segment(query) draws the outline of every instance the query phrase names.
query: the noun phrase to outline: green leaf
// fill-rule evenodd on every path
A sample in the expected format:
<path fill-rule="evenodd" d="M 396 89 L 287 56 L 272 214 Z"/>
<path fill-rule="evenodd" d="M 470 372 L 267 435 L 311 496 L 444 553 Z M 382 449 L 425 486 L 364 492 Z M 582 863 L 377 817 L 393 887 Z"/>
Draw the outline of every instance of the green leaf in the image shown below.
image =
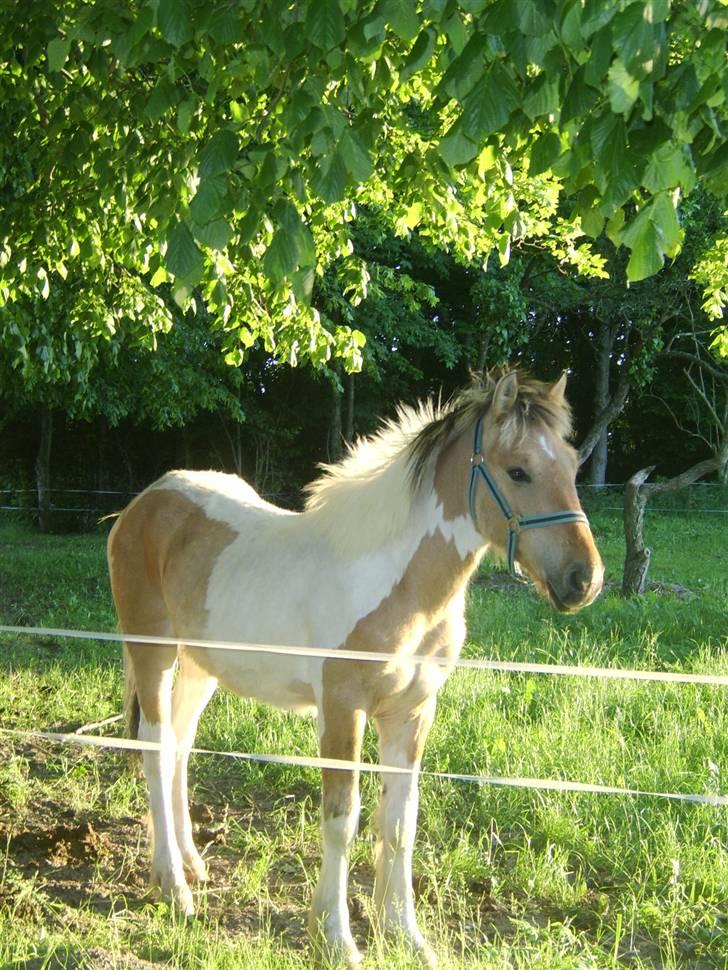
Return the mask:
<path fill-rule="evenodd" d="M 437 32 L 429 26 L 421 31 L 415 43 L 399 73 L 399 78 L 402 83 L 418 72 L 430 59 L 435 49 L 437 38 Z"/>
<path fill-rule="evenodd" d="M 467 164 L 479 154 L 480 147 L 462 131 L 461 120 L 458 120 L 441 140 L 438 146 L 439 153 L 449 167 L 454 168 Z"/>
<path fill-rule="evenodd" d="M 581 28 L 583 35 L 587 38 L 610 22 L 614 17 L 619 8 L 615 4 L 609 3 L 605 3 L 604 0 L 586 0 L 584 11 L 582 17 Z"/>
<path fill-rule="evenodd" d="M 585 65 L 584 79 L 587 84 L 595 87 L 600 86 L 603 79 L 608 70 L 613 53 L 610 26 L 606 26 L 595 34 L 589 44 L 589 59 Z"/>
<path fill-rule="evenodd" d="M 651 219 L 659 230 L 661 236 L 663 252 L 672 259 L 679 251 L 682 243 L 684 233 L 680 225 L 671 192 L 661 192 L 655 196 L 651 204 Z"/>
<path fill-rule="evenodd" d="M 192 97 L 181 102 L 178 107 L 177 114 L 177 128 L 181 133 L 186 134 L 190 129 L 192 117 L 196 107 L 196 102 Z"/>
<path fill-rule="evenodd" d="M 423 211 L 423 206 L 421 202 L 415 202 L 409 206 L 403 218 L 404 223 L 409 229 L 413 229 L 418 225 L 421 220 Z"/>
<path fill-rule="evenodd" d="M 572 3 L 567 9 L 560 26 L 559 34 L 562 42 L 564 44 L 573 51 L 581 51 L 584 46 L 584 38 L 581 26 L 581 3 Z"/>
<path fill-rule="evenodd" d="M 48 68 L 50 72 L 59 71 L 63 68 L 70 52 L 71 42 L 70 38 L 64 38 L 58 37 L 51 40 L 47 46 L 47 54 Z"/>
<path fill-rule="evenodd" d="M 223 203 L 227 190 L 227 181 L 221 175 L 202 178 L 195 195 L 190 204 L 190 213 L 197 224 L 202 225 L 206 224 L 219 216 L 223 210 Z"/>
<path fill-rule="evenodd" d="M 145 115 L 153 121 L 157 120 L 174 104 L 176 92 L 175 87 L 166 75 L 162 75 L 153 89 L 145 108 Z"/>
<path fill-rule="evenodd" d="M 653 24 L 663 22 L 668 19 L 670 11 L 670 0 L 644 0 L 644 19 L 649 23 Z"/>
<path fill-rule="evenodd" d="M 626 133 L 623 119 L 605 109 L 594 121 L 591 130 L 591 143 L 594 158 L 602 170 L 604 179 L 608 180 L 610 176 L 618 171 L 624 161 L 626 150 Z"/>
<path fill-rule="evenodd" d="M 638 233 L 632 230 L 630 246 L 631 252 L 627 267 L 627 277 L 629 281 L 636 282 L 652 276 L 662 268 L 664 260 L 659 231 L 651 220 L 647 219 L 640 225 Z"/>
<path fill-rule="evenodd" d="M 220 218 L 203 225 L 195 223 L 193 226 L 194 237 L 201 243 L 213 249 L 221 250 L 225 248 L 233 235 L 233 231 L 227 220 Z"/>
<path fill-rule="evenodd" d="M 580 218 L 582 228 L 586 235 L 594 239 L 598 237 L 604 227 L 605 219 L 604 215 L 597 210 L 592 208 L 586 212 L 581 213 Z"/>
<path fill-rule="evenodd" d="M 310 305 L 315 279 L 315 272 L 313 267 L 304 267 L 293 272 L 291 276 L 291 284 L 295 298 L 299 304 Z"/>
<path fill-rule="evenodd" d="M 598 96 L 596 91 L 586 83 L 584 67 L 582 65 L 573 77 L 569 86 L 561 109 L 560 124 L 565 126 L 574 118 L 582 118 L 586 117 L 596 101 Z"/>
<path fill-rule="evenodd" d="M 411 41 L 417 34 L 420 28 L 420 20 L 418 16 L 414 0 L 384 0 L 380 8 L 381 12 L 387 23 L 397 35 L 405 42 Z"/>
<path fill-rule="evenodd" d="M 529 167 L 528 172 L 529 176 L 536 176 L 548 170 L 560 155 L 562 150 L 561 140 L 555 132 L 547 132 L 534 143 L 529 156 Z"/>
<path fill-rule="evenodd" d="M 530 120 L 556 113 L 559 105 L 559 85 L 558 78 L 544 72 L 539 75 L 530 85 L 523 101 L 523 108 Z"/>
<path fill-rule="evenodd" d="M 315 0 L 309 4 L 305 25 L 305 32 L 308 39 L 317 47 L 324 51 L 328 51 L 342 43 L 346 35 L 344 18 L 338 0 Z"/>
<path fill-rule="evenodd" d="M 339 201 L 343 198 L 349 181 L 346 165 L 340 151 L 337 149 L 329 155 L 322 158 L 318 162 L 313 180 L 314 191 L 327 203 Z"/>
<path fill-rule="evenodd" d="M 193 284 L 200 279 L 203 269 L 203 257 L 186 225 L 178 221 L 169 234 L 168 239 L 166 257 L 166 263 L 169 270 L 181 283 Z"/>
<path fill-rule="evenodd" d="M 657 193 L 663 190 L 671 190 L 680 186 L 689 192 L 695 181 L 695 175 L 683 148 L 670 143 L 661 145 L 651 156 L 641 182 L 651 193 Z"/>
<path fill-rule="evenodd" d="M 274 218 L 280 226 L 290 237 L 296 246 L 297 254 L 297 265 L 314 266 L 316 254 L 311 232 L 303 221 L 296 207 L 285 198 L 277 204 L 274 211 Z"/>
<path fill-rule="evenodd" d="M 266 276 L 277 286 L 298 267 L 298 248 L 295 240 L 283 227 L 279 227 L 263 257 L 263 268 Z"/>
<path fill-rule="evenodd" d="M 664 262 L 665 255 L 672 257 L 676 255 L 682 242 L 683 233 L 678 220 L 671 194 L 665 191 L 655 196 L 621 232 L 621 241 L 631 249 L 627 270 L 629 281 L 636 281 L 647 278 L 660 270 Z"/>
<path fill-rule="evenodd" d="M 238 137 L 231 129 L 223 129 L 215 134 L 207 144 L 200 155 L 200 175 L 205 176 L 212 176 L 229 171 L 237 160 L 238 148 Z"/>
<path fill-rule="evenodd" d="M 359 135 L 350 129 L 343 132 L 339 145 L 343 160 L 349 173 L 356 182 L 366 182 L 373 172 L 373 166 L 368 153 Z"/>
<path fill-rule="evenodd" d="M 164 39 L 175 47 L 180 47 L 192 38 L 192 30 L 188 0 L 159 0 L 157 11 L 157 24 Z"/>
<path fill-rule="evenodd" d="M 519 104 L 518 91 L 511 77 L 502 65 L 495 63 L 486 77 L 468 96 L 463 105 L 463 132 L 479 143 L 490 134 L 503 128 L 507 122 L 511 113 Z"/>
<path fill-rule="evenodd" d="M 613 62 L 608 72 L 608 91 L 611 108 L 616 115 L 628 112 L 632 107 L 638 96 L 640 82 L 630 74 L 623 62 L 618 57 Z"/>
<path fill-rule="evenodd" d="M 442 79 L 440 86 L 449 96 L 462 103 L 462 101 L 480 80 L 485 70 L 485 60 L 483 54 L 483 38 L 475 34 L 465 46 L 460 55 L 453 60 Z"/>
<path fill-rule="evenodd" d="M 658 24 L 651 23 L 645 18 L 648 10 L 642 0 L 636 0 L 615 17 L 612 23 L 613 46 L 631 74 L 642 80 L 652 71 L 660 53 L 663 28 Z"/>
<path fill-rule="evenodd" d="M 541 36 L 546 33 L 551 25 L 548 16 L 543 10 L 543 3 L 535 0 L 513 0 L 514 13 L 517 25 L 520 31 L 526 35 Z"/>

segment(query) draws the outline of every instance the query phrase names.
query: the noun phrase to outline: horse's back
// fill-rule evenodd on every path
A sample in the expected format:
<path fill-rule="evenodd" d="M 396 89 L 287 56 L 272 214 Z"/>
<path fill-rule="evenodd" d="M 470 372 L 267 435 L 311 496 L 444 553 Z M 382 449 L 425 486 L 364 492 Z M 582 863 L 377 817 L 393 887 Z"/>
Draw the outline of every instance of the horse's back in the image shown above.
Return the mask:
<path fill-rule="evenodd" d="M 236 476 L 215 472 L 178 471 L 169 473 L 147 488 L 121 513 L 109 536 L 108 555 L 112 589 L 122 627 L 127 633 L 139 630 L 141 616 L 147 628 L 142 632 L 153 632 L 152 618 L 164 615 L 176 633 L 199 630 L 205 615 L 205 599 L 209 578 L 221 554 L 238 537 L 243 526 L 251 518 L 261 524 L 288 514 L 263 500 L 246 482 Z"/>

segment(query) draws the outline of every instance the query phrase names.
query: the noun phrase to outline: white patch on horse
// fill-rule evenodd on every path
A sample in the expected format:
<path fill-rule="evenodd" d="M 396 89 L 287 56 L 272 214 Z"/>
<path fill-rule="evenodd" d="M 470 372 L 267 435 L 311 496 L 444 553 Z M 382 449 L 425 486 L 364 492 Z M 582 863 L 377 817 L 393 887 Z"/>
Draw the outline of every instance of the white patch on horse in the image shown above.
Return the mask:
<path fill-rule="evenodd" d="M 483 538 L 475 527 L 470 515 L 463 515 L 449 520 L 444 518 L 442 506 L 438 505 L 438 510 L 440 517 L 439 528 L 444 538 L 453 543 L 459 555 L 463 560 L 469 555 L 475 554 L 481 550 L 485 551 Z"/>
<path fill-rule="evenodd" d="M 549 458 L 553 461 L 555 461 L 557 456 L 554 451 L 544 434 L 540 434 L 537 440 L 542 449 Z"/>

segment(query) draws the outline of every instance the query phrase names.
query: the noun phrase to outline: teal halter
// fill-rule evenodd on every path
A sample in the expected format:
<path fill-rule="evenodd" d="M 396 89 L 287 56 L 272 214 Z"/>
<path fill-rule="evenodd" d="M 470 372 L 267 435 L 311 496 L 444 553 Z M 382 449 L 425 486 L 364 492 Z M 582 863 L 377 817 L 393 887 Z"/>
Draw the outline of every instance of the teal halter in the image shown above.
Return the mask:
<path fill-rule="evenodd" d="M 479 478 L 483 479 L 490 493 L 507 521 L 508 532 L 507 543 L 507 554 L 508 568 L 512 577 L 521 579 L 515 569 L 517 538 L 522 530 L 546 526 L 575 522 L 589 523 L 586 515 L 581 511 L 568 511 L 531 515 L 515 515 L 507 500 L 499 489 L 492 474 L 485 463 L 485 458 L 481 451 L 482 415 L 476 423 L 474 431 L 473 453 L 471 457 L 471 470 L 469 488 L 469 502 L 471 518 L 476 525 L 475 502 L 476 489 Z"/>

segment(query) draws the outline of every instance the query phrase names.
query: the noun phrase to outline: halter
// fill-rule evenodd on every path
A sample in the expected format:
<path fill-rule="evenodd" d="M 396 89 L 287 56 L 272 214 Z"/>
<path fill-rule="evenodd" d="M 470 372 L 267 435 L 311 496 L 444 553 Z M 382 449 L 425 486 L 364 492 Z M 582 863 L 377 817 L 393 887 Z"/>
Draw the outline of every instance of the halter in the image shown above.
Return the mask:
<path fill-rule="evenodd" d="M 511 576 L 517 579 L 521 578 L 515 569 L 517 537 L 522 530 L 546 526 L 575 522 L 589 522 L 583 511 L 568 511 L 531 515 L 515 515 L 508 502 L 499 489 L 492 474 L 485 463 L 485 458 L 481 451 L 482 415 L 475 424 L 469 488 L 469 503 L 471 517 L 477 528 L 475 509 L 475 500 L 476 488 L 479 477 L 483 479 L 490 493 L 507 521 L 508 534 L 507 543 L 507 552 L 508 566 Z"/>

